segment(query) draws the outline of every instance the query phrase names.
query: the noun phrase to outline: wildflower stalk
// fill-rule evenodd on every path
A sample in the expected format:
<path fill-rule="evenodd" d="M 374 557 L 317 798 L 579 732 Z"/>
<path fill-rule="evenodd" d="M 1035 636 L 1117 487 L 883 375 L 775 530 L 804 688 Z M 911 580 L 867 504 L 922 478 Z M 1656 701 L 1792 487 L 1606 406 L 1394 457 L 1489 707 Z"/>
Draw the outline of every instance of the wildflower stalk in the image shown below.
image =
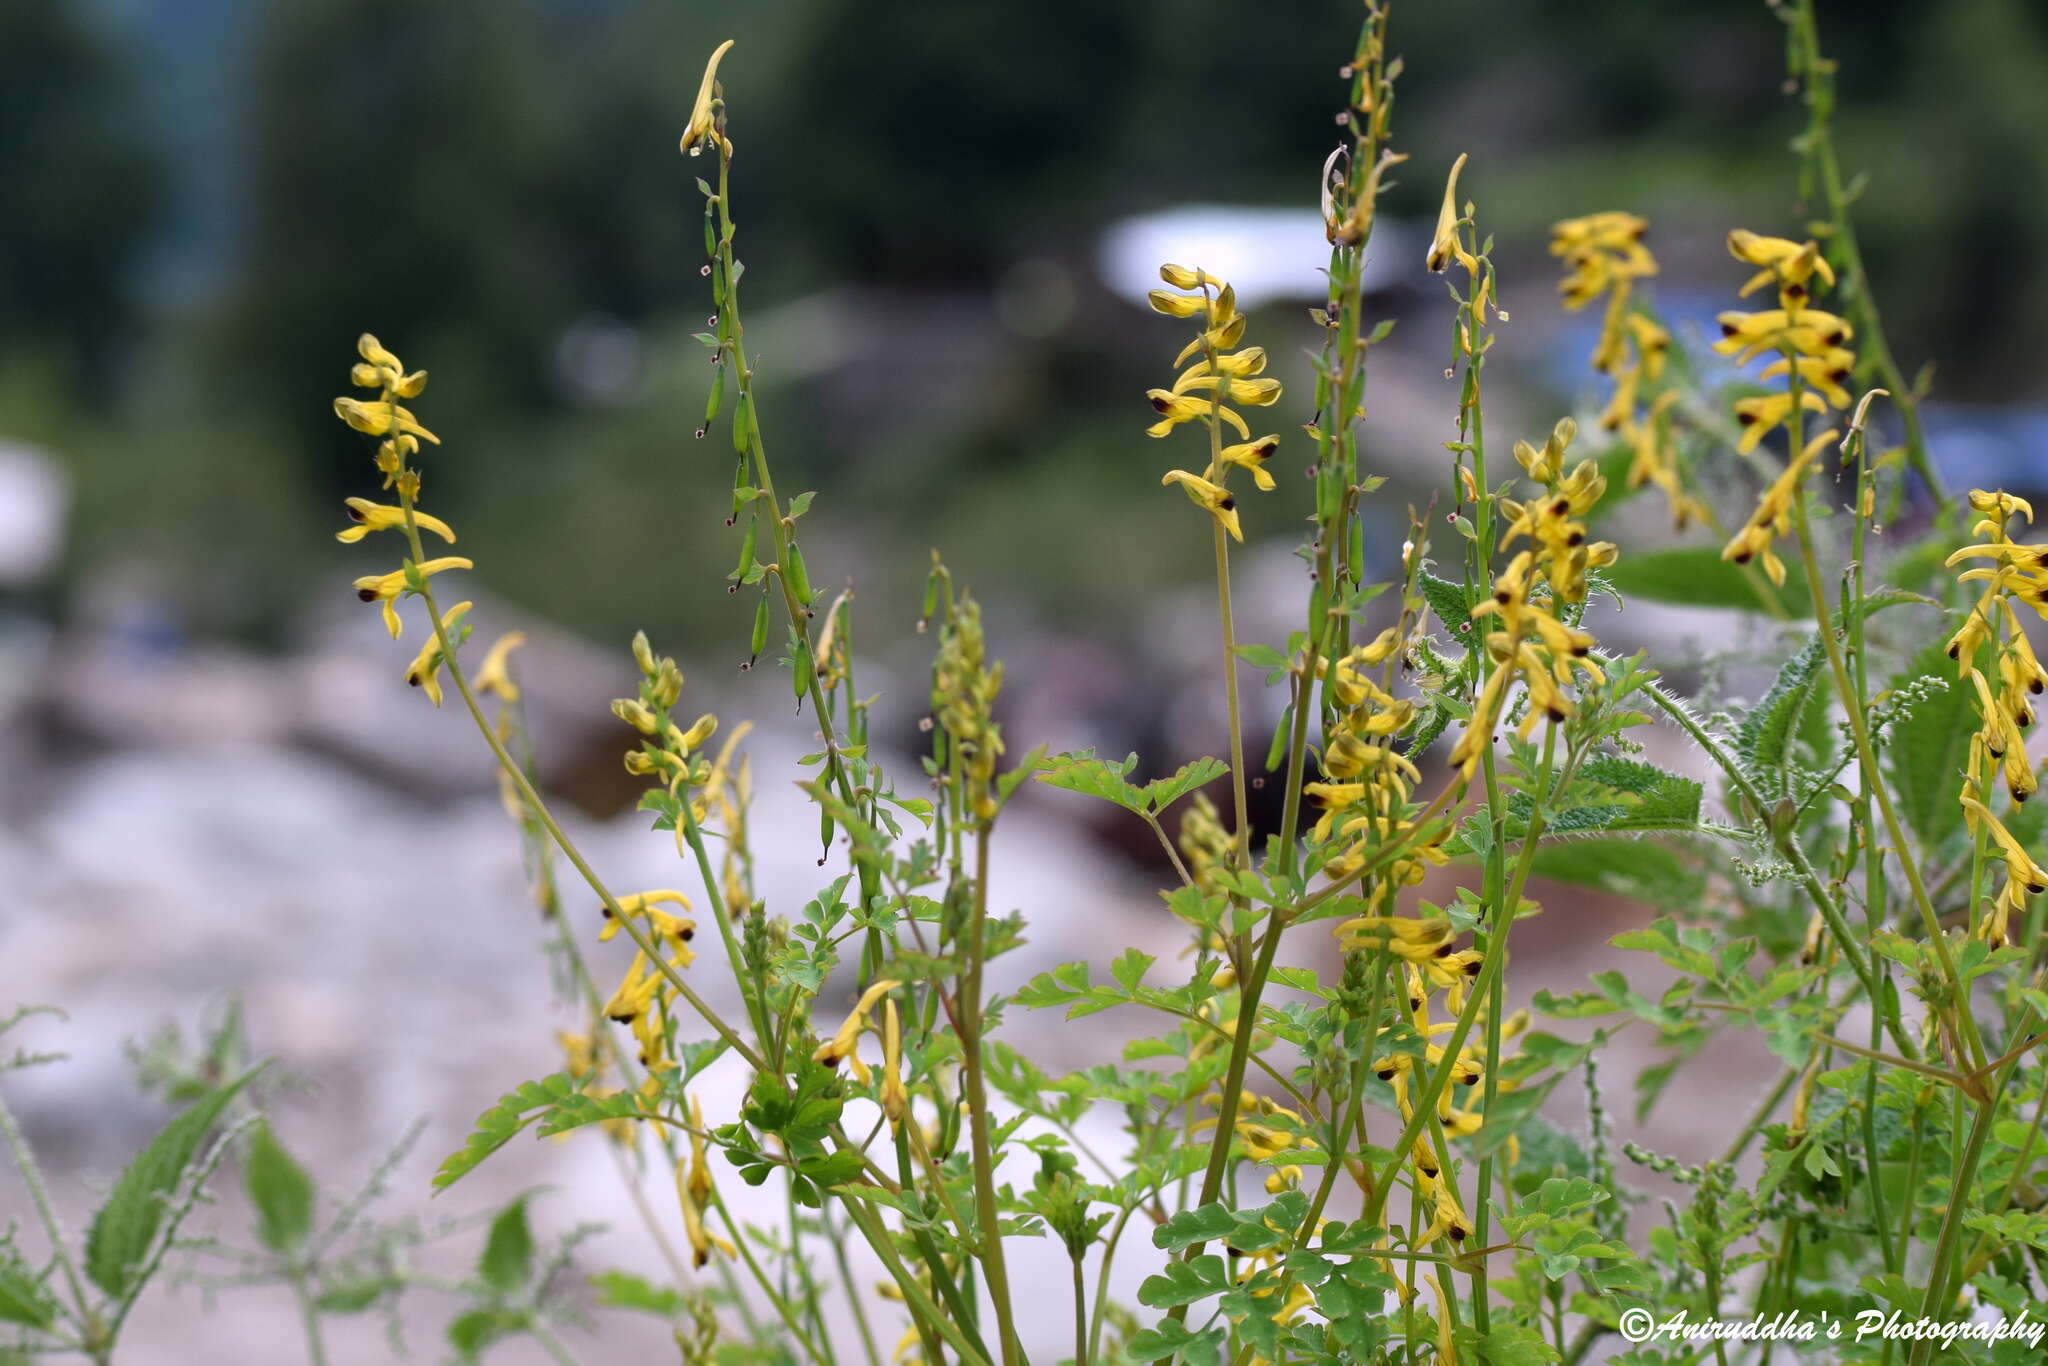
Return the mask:
<path fill-rule="evenodd" d="M 1850 206 L 1852 198 L 1843 180 L 1833 136 L 1835 62 L 1821 54 L 1814 0 L 1799 0 L 1785 19 L 1792 33 L 1790 76 L 1802 86 L 1810 113 L 1809 129 L 1797 144 L 1809 162 L 1803 183 L 1817 168 L 1833 232 L 1849 282 L 1844 288 L 1868 343 L 1868 352 L 1902 419 L 1909 463 L 1929 488 L 1937 504 L 1948 501 L 1944 484 L 1929 455 L 1918 406 L 1919 392 L 1906 381 L 1886 338 L 1877 302 L 1862 260 Z"/>
<path fill-rule="evenodd" d="M 764 1068 L 763 1058 L 745 1043 L 666 960 L 644 930 L 621 908 L 619 902 L 564 831 L 519 764 L 513 758 L 484 715 L 445 626 L 429 580 L 422 578 L 418 589 L 442 655 L 443 665 L 470 715 L 501 768 L 527 806 L 563 854 L 648 961 L 736 1053 L 758 1071 Z M 400 486 L 403 529 L 415 565 L 425 559 L 409 490 Z"/>
<path fill-rule="evenodd" d="M 961 1011 L 967 1026 L 960 1039 L 970 1107 L 969 1124 L 983 1270 L 995 1311 L 1004 1366 L 1021 1366 L 1022 1352 L 1016 1334 L 996 1196 L 983 1061 L 984 1026 L 982 976 L 984 963 L 990 833 L 988 822 L 981 821 L 976 832 L 973 904 L 969 927 L 968 968 Z"/>
<path fill-rule="evenodd" d="M 1874 796 L 1922 920 L 1925 932 L 1940 964 L 1948 986 L 1959 1032 L 1969 1049 L 1973 1067 L 1983 1067 L 1986 1055 L 1969 1002 L 1969 995 L 1933 906 L 1874 753 L 1866 712 L 1859 702 L 1857 690 L 1846 668 L 1821 574 L 1802 490 L 1795 490 L 1791 503 L 1793 526 L 1808 584 L 1820 638 L 1837 694 L 1843 703 L 1861 769 L 1863 788 Z M 1801 398 L 1803 387 L 1795 363 L 1790 378 L 1791 408 L 1786 422 L 1793 458 L 1804 449 Z M 1844 942 L 1849 938 L 1845 928 L 1830 927 Z M 1878 1000 L 1875 981 L 1870 981 L 1871 1000 Z M 1797 359 L 1787 350 L 1788 364 Z"/>
<path fill-rule="evenodd" d="M 89 1341 L 96 1340 L 100 1332 L 100 1324 L 90 1309 L 84 1286 L 61 1221 L 50 1199 L 34 1154 L 4 1098 L 0 1095 L 0 1138 L 4 1138 L 52 1248 L 52 1253 L 64 1275 L 76 1309 L 76 1316 Z M 96 1352 L 96 1359 L 105 1359 Z"/>

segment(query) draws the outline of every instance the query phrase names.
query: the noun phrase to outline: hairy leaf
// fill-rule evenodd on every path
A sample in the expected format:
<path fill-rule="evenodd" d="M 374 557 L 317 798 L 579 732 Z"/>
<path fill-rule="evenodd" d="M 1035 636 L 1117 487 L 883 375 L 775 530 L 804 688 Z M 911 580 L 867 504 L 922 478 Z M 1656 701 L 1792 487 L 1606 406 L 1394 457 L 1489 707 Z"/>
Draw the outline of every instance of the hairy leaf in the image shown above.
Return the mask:
<path fill-rule="evenodd" d="M 231 1102 L 255 1075 L 259 1068 L 200 1099 L 172 1120 L 131 1162 L 93 1218 L 87 1235 L 85 1269 L 94 1284 L 119 1301 L 136 1288 L 137 1278 L 163 1224 L 168 1202 L 194 1164 L 205 1138 Z"/>

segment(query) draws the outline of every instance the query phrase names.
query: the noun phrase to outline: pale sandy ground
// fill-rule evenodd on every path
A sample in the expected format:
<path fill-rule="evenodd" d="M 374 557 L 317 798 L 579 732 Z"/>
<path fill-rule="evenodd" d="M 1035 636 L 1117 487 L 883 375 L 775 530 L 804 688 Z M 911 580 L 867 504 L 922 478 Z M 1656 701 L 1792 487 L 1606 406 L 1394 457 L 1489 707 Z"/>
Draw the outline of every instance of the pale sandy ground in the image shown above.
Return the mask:
<path fill-rule="evenodd" d="M 520 1140 L 453 1191 L 430 1201 L 427 1177 L 501 1091 L 556 1067 L 551 1033 L 572 1019 L 555 1000 L 513 841 L 463 718 L 430 712 L 381 668 L 348 668 L 348 651 L 391 647 L 346 632 L 343 643 L 259 687 L 233 658 L 188 660 L 147 688 L 120 689 L 121 668 L 77 666 L 83 697 L 67 724 L 95 736 L 76 761 L 9 788 L 0 833 L 0 1002 L 62 1002 L 71 1019 L 25 1025 L 16 1043 L 70 1053 L 70 1062 L 0 1080 L 45 1155 L 59 1205 L 75 1230 L 128 1156 L 167 1114 L 130 1087 L 120 1045 L 175 1018 L 189 1027 L 210 996 L 240 993 L 256 1043 L 307 1084 L 275 1103 L 280 1136 L 341 1191 L 416 1119 L 427 1127 L 380 1210 L 385 1218 L 476 1215 L 528 1188 L 543 1188 L 533 1218 L 545 1236 L 594 1220 L 610 1227 L 578 1250 L 578 1269 L 630 1268 L 658 1278 L 658 1260 L 594 1134 L 560 1144 Z M 1076 834 L 1085 799 L 1047 791 L 1006 816 L 995 854 L 992 902 L 1028 910 L 1030 942 L 992 973 L 999 990 L 1073 957 L 1104 963 L 1129 944 L 1171 960 L 1186 940 L 1138 870 Z M 224 1293 L 209 1311 L 197 1288 L 159 1289 L 133 1321 L 120 1359 L 135 1366 L 261 1366 L 304 1359 L 289 1296 L 273 1289 Z M 1711 1156 L 1777 1070 L 1758 1048 L 1712 1048 L 1640 1133 L 1628 1121 L 1628 1081 L 1650 1058 L 1642 1029 L 1625 1031 L 1602 1060 L 1624 1133 L 1692 1160 Z M 1644 917 L 1609 898 L 1538 888 L 1549 911 L 1518 940 L 1511 990 L 1568 989 L 1610 965 L 1655 982 L 1642 957 L 1606 947 L 1606 938 Z M 687 884 L 669 840 L 632 815 L 571 828 L 615 888 Z M 1144 1021 L 1119 1011 L 1064 1027 L 1056 1016 L 1012 1010 L 1006 1034 L 1055 1072 L 1114 1055 Z M 1012 1244 L 1034 1358 L 1055 1360 L 1071 1343 L 1065 1261 L 1043 1242 Z M 807 737 L 787 719 L 755 734 L 759 840 L 814 827 L 800 797 L 782 781 Z M 667 1330 L 653 1319 L 610 1312 L 568 1342 L 579 1359 L 672 1359 Z M 793 912 L 827 876 L 806 853 L 760 868 L 770 910 Z M 605 659 L 556 669 L 555 704 L 595 713 L 616 682 Z M 421 1291 L 403 1314 L 415 1358 L 441 1360 L 450 1300 Z M 388 1360 L 381 1324 L 369 1317 L 330 1324 L 335 1362 Z M 429 801 L 384 778 L 440 764 L 454 796 Z M 716 1121 L 737 1108 L 739 1074 L 721 1066 L 706 1081 L 705 1106 Z M 198 1216 L 200 1230 L 246 1228 L 233 1179 L 223 1179 L 223 1208 Z M 1129 1241 L 1119 1284 L 1126 1304 L 1153 1257 L 1141 1232 Z M 733 1005 L 713 943 L 692 976 L 714 1003 Z M 779 1204 L 726 1176 L 721 1186 L 748 1217 L 779 1218 Z M 437 1270 L 459 1270 L 481 1243 L 474 1230 L 422 1259 Z M 28 1214 L 12 1171 L 0 1177 L 0 1220 Z M 1582 1124 L 1580 1096 L 1568 1083 L 1551 1107 L 1567 1125 Z M 647 1183 L 655 1207 L 674 1227 L 671 1187 L 659 1171 Z M 1089 1127 L 1090 1147 L 1116 1152 L 1115 1126 L 1106 1116 Z M 490 1354 L 506 1363 L 543 1359 L 523 1343 Z M 1318 932 L 1301 931 L 1304 960 L 1328 952 Z M 600 951 L 601 976 L 621 970 L 615 945 Z M 820 1013 L 835 1016 L 845 988 L 836 983 Z M 885 1312 L 884 1351 L 901 1327 Z"/>

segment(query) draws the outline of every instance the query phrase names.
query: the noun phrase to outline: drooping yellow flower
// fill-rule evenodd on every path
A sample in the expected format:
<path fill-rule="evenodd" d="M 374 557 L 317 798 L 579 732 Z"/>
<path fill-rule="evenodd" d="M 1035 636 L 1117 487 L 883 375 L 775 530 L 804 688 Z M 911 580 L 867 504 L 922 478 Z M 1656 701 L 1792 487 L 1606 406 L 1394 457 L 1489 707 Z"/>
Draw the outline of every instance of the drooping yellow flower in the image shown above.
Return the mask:
<path fill-rule="evenodd" d="M 817 1048 L 812 1055 L 813 1061 L 835 1068 L 842 1061 L 847 1062 L 851 1071 L 864 1085 L 869 1077 L 869 1070 L 858 1057 L 857 1044 L 860 1033 L 868 1026 L 870 1013 L 883 996 L 902 985 L 901 980 L 881 979 L 869 986 L 832 1036 Z"/>
<path fill-rule="evenodd" d="M 430 636 L 408 667 L 404 677 L 409 686 L 420 687 L 435 707 L 440 707 L 443 698 L 439 675 L 445 657 L 440 644 L 440 636 Z M 473 608 L 473 603 L 464 600 L 448 608 L 441 618 L 442 633 L 450 637 L 450 645 L 457 644 L 454 634 L 457 623 Z"/>
<path fill-rule="evenodd" d="M 392 638 L 397 639 L 402 633 L 402 623 L 395 608 L 395 600 L 408 589 L 408 573 L 406 567 L 386 574 L 358 577 L 353 585 L 360 600 L 366 603 L 377 602 L 382 603 L 383 620 Z M 415 570 L 422 581 L 436 574 L 450 570 L 474 568 L 472 561 L 461 557 L 441 557 L 419 564 Z"/>
<path fill-rule="evenodd" d="M 716 91 L 716 75 L 719 64 L 726 52 L 734 46 L 734 40 L 727 39 L 714 51 L 707 64 L 690 117 L 680 141 L 680 150 L 692 156 L 698 155 L 705 141 L 715 135 L 714 99 Z"/>
<path fill-rule="evenodd" d="M 375 437 L 401 433 L 439 445 L 439 438 L 419 424 L 415 414 L 396 402 L 383 400 L 366 401 L 348 397 L 339 397 L 334 400 L 334 411 L 353 429 Z"/>
<path fill-rule="evenodd" d="M 1724 546 L 1720 558 L 1743 565 L 1760 556 L 1765 573 L 1775 585 L 1783 586 L 1786 568 L 1774 551 L 1774 542 L 1789 530 L 1793 500 L 1802 495 L 1801 483 L 1821 453 L 1837 439 L 1837 433 L 1831 429 L 1810 440 L 1766 490 L 1746 523 Z"/>
<path fill-rule="evenodd" d="M 353 525 L 336 533 L 336 539 L 344 543 L 353 543 L 363 540 L 371 531 L 403 528 L 405 521 L 404 508 L 397 506 L 376 504 L 367 499 L 352 497 L 345 500 Z M 446 542 L 452 543 L 457 539 L 451 528 L 442 520 L 414 510 L 413 519 L 418 528 L 438 535 Z"/>
<path fill-rule="evenodd" d="M 1477 263 L 1463 248 L 1458 239 L 1457 230 L 1461 217 L 1457 205 L 1457 181 L 1468 157 L 1462 152 L 1453 164 L 1448 175 L 1439 215 L 1426 260 L 1426 267 L 1432 273 L 1442 273 L 1454 257 L 1469 271 L 1476 273 Z"/>
<path fill-rule="evenodd" d="M 524 645 L 526 637 L 523 631 L 512 631 L 504 634 L 490 647 L 472 680 L 473 690 L 480 695 L 495 695 L 506 703 L 515 703 L 520 699 L 521 690 L 510 675 L 509 660 L 512 652 Z"/>
<path fill-rule="evenodd" d="M 1235 497 L 1227 489 L 1204 478 L 1184 470 L 1172 470 L 1162 477 L 1161 485 L 1180 484 L 1194 503 L 1210 512 L 1234 540 L 1242 542 L 1243 536 Z"/>

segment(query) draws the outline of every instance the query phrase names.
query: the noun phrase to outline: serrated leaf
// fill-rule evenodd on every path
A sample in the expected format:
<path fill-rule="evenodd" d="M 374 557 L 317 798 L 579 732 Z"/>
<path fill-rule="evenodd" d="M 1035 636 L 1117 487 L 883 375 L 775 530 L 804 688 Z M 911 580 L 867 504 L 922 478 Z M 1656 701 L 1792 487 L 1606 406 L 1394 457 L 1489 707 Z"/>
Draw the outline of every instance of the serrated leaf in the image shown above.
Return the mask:
<path fill-rule="evenodd" d="M 227 1086 L 214 1091 L 174 1118 L 129 1164 L 92 1220 L 87 1236 L 85 1270 L 94 1284 L 117 1300 L 124 1300 L 136 1286 L 135 1280 L 164 1222 L 167 1199 L 174 1193 L 200 1151 L 203 1140 L 233 1100 L 260 1069 L 260 1065 Z"/>
<path fill-rule="evenodd" d="M 12 1247 L 0 1246 L 0 1321 L 41 1329 L 49 1327 L 56 1319 L 58 1306 L 44 1281 L 35 1275 L 26 1263 Z"/>
<path fill-rule="evenodd" d="M 1203 757 L 1181 767 L 1172 776 L 1152 781 L 1141 791 L 1151 813 L 1156 814 L 1163 811 L 1182 796 L 1228 773 L 1230 768 L 1222 761 L 1212 757 Z"/>
<path fill-rule="evenodd" d="M 528 1082 L 500 1097 L 499 1101 L 480 1115 L 464 1147 L 445 1159 L 431 1182 L 436 1191 L 444 1190 L 469 1172 L 547 1110 L 578 1094 L 575 1080 L 566 1073 L 558 1073 L 537 1082 Z"/>
<path fill-rule="evenodd" d="M 1125 1354 L 1133 1361 L 1148 1362 L 1182 1356 L 1193 1366 L 1220 1366 L 1225 1338 L 1224 1329 L 1216 1328 L 1200 1333 L 1175 1320 L 1166 1319 L 1151 1328 L 1135 1333 L 1125 1345 Z"/>
<path fill-rule="evenodd" d="M 257 1214 L 257 1235 L 263 1246 L 276 1253 L 290 1253 L 300 1247 L 311 1232 L 315 1201 L 315 1186 L 312 1178 L 278 1141 L 267 1122 L 254 1128 L 244 1163 L 244 1186 Z"/>
<path fill-rule="evenodd" d="M 1148 1307 L 1164 1309 L 1193 1303 L 1227 1289 L 1232 1282 L 1220 1256 L 1209 1254 L 1187 1261 L 1171 1261 L 1163 1273 L 1147 1277 L 1138 1290 L 1138 1301 Z"/>
<path fill-rule="evenodd" d="M 1915 656 L 1908 668 L 1888 685 L 1895 690 L 1922 678 L 1939 681 L 1946 690 L 1939 696 L 1928 698 L 1887 729 L 1881 759 L 1895 804 L 1926 850 L 1933 852 L 1962 825 L 1962 812 L 1957 802 L 1972 733 L 1977 727 L 1971 691 L 1957 682 L 1955 666 L 1939 641 L 1932 641 Z"/>
<path fill-rule="evenodd" d="M 1425 572 L 1419 576 L 1419 585 L 1430 608 L 1458 643 L 1469 647 L 1473 642 L 1474 636 L 1470 612 L 1474 605 L 1464 586 Z"/>
<path fill-rule="evenodd" d="M 531 1274 L 534 1257 L 534 1244 L 527 1217 L 527 1196 L 521 1195 L 494 1218 L 477 1266 L 478 1274 L 485 1284 L 501 1295 L 510 1294 L 525 1285 Z"/>

